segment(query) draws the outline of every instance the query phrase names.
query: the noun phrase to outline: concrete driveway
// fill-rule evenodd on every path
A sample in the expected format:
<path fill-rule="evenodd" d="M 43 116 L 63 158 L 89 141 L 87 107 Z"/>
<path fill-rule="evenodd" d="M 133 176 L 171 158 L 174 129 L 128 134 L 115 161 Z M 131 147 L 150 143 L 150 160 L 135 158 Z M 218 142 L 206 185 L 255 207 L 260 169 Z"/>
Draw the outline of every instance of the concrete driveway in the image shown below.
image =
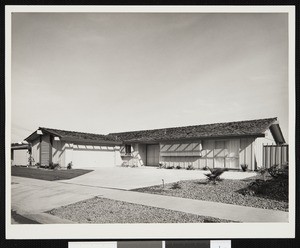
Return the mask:
<path fill-rule="evenodd" d="M 12 177 L 12 183 L 11 208 L 23 217 L 40 223 L 51 224 L 74 223 L 46 213 L 44 212 L 49 210 L 91 198 L 96 196 L 115 200 L 155 207 L 199 215 L 244 222 L 288 222 L 288 212 L 278 211 L 228 204 L 176 197 L 144 193 L 132 191 L 116 189 L 111 189 L 93 186 L 86 186 L 73 183 L 66 183 L 59 181 L 47 181 L 28 178 L 16 177 Z"/>
<path fill-rule="evenodd" d="M 88 168 L 94 170 L 94 171 L 72 179 L 59 181 L 64 183 L 107 188 L 130 190 L 131 189 L 139 188 L 156 185 L 160 185 L 164 182 L 165 184 L 175 182 L 182 180 L 189 180 L 202 179 L 206 178 L 204 174 L 209 173 L 209 171 L 197 170 L 190 170 L 162 169 L 158 169 L 155 167 L 143 167 L 139 168 L 121 167 L 106 167 L 104 168 Z M 257 174 L 254 172 L 240 172 L 225 172 L 221 177 L 225 179 L 243 179 L 249 177 L 255 176 Z"/>

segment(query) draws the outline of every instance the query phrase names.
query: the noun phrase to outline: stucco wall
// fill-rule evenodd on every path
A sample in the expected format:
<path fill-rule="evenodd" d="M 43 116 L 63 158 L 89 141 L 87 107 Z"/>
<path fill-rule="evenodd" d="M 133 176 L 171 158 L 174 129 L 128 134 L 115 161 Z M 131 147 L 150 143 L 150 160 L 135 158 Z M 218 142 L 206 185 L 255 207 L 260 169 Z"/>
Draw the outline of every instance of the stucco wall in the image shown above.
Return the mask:
<path fill-rule="evenodd" d="M 64 142 L 59 140 L 53 140 L 52 153 L 52 162 L 54 163 L 58 163 L 61 165 L 59 166 L 65 167 L 64 160 Z"/>
<path fill-rule="evenodd" d="M 146 145 L 144 144 L 132 144 L 131 147 L 131 155 L 129 155 L 125 154 L 125 147 L 124 145 L 120 147 L 120 154 L 123 165 L 136 167 L 143 166 L 146 164 Z"/>

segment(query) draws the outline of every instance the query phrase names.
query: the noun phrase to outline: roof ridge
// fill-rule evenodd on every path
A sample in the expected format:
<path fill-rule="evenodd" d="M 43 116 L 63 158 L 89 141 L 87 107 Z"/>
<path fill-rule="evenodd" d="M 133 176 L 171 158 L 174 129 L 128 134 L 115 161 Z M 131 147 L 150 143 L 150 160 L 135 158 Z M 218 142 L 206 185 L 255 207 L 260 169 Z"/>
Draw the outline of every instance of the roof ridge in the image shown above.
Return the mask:
<path fill-rule="evenodd" d="M 110 133 L 109 134 L 113 135 L 125 133 L 130 133 L 146 131 L 154 131 L 167 129 L 170 130 L 170 129 L 183 128 L 197 127 L 201 126 L 216 125 L 234 123 L 242 123 L 255 121 L 270 120 L 272 119 L 277 120 L 277 117 L 273 117 L 271 118 L 255 119 L 239 121 L 231 121 L 223 122 L 209 123 L 196 125 L 180 126 L 171 127 L 165 128 L 147 129 L 146 129 L 131 131 L 118 132 Z"/>
<path fill-rule="evenodd" d="M 96 135 L 107 136 L 111 134 L 107 134 L 91 133 L 87 132 L 75 131 L 71 130 L 73 131 L 60 129 L 49 128 L 43 127 L 39 127 L 39 129 L 52 130 L 55 132 L 56 131 L 68 132 L 75 133 L 87 134 Z"/>

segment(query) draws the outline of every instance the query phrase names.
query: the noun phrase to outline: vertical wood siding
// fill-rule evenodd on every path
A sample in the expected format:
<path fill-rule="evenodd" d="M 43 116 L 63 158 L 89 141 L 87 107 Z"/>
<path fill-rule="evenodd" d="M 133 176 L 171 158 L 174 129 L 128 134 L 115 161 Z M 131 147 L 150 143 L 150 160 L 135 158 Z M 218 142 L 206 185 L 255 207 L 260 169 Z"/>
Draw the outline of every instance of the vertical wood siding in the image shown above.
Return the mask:
<path fill-rule="evenodd" d="M 48 135 L 44 135 L 41 137 L 40 152 L 40 164 L 44 166 L 48 166 L 51 161 L 50 152 L 51 151 L 50 136 Z"/>
<path fill-rule="evenodd" d="M 32 142 L 31 146 L 32 144 L 32 156 L 34 160 L 33 164 L 40 163 L 40 142 L 39 138 L 37 139 L 36 139 Z"/>
<path fill-rule="evenodd" d="M 182 168 L 186 168 L 191 164 L 194 168 L 198 168 L 200 169 L 207 166 L 211 168 L 224 167 L 232 169 L 241 169 L 240 164 L 247 164 L 250 171 L 255 169 L 256 156 L 255 153 L 254 138 L 242 138 L 240 139 L 227 139 L 194 141 L 192 142 L 186 142 L 160 143 L 160 152 L 159 161 L 164 162 L 166 166 L 179 166 Z M 138 161 L 138 166 L 146 165 L 145 144 L 132 144 L 133 156 L 129 157 L 122 157 L 123 160 L 127 160 L 130 164 L 135 163 L 132 161 Z"/>

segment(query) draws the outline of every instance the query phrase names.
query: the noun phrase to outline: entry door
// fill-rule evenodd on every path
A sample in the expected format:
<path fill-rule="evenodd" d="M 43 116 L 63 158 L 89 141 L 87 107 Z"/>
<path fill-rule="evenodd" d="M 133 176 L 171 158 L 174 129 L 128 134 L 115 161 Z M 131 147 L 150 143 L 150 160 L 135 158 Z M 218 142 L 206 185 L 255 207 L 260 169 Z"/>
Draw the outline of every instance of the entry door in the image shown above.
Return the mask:
<path fill-rule="evenodd" d="M 159 144 L 155 144 L 153 145 L 147 145 L 147 165 L 150 166 L 158 166 L 159 162 Z"/>

